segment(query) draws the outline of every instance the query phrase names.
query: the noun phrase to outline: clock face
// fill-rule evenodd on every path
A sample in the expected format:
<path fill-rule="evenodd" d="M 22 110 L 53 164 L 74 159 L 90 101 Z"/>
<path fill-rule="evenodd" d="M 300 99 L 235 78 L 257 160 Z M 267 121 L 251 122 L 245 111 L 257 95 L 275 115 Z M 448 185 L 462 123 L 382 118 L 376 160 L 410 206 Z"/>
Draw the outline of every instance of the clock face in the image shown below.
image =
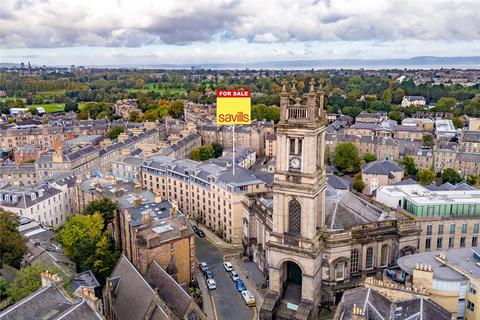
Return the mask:
<path fill-rule="evenodd" d="M 300 169 L 301 165 L 301 159 L 298 157 L 292 157 L 290 160 L 289 164 L 291 168 L 296 169 Z"/>

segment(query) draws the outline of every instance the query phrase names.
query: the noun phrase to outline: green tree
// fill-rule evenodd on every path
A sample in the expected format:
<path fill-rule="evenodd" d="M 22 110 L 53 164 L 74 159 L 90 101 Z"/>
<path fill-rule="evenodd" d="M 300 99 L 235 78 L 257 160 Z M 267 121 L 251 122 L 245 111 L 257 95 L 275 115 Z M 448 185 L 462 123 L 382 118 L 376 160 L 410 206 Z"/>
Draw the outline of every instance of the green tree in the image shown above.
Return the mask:
<path fill-rule="evenodd" d="M 191 159 L 197 161 L 201 161 L 200 152 L 200 148 L 194 148 L 191 153 L 190 158 Z"/>
<path fill-rule="evenodd" d="M 357 148 L 353 143 L 349 142 L 344 142 L 337 145 L 334 151 L 333 160 L 334 165 L 342 172 L 347 174 L 359 172 L 360 168 L 360 160 Z"/>
<path fill-rule="evenodd" d="M 124 127 L 120 126 L 118 126 L 109 130 L 106 135 L 107 138 L 112 140 L 116 139 L 119 135 L 119 134 L 124 132 Z"/>
<path fill-rule="evenodd" d="M 0 276 L 0 301 L 6 298 L 7 298 L 8 294 L 7 294 L 9 286 L 9 283 L 4 277 Z"/>
<path fill-rule="evenodd" d="M 372 162 L 376 160 L 376 156 L 374 154 L 370 153 L 366 153 L 363 158 L 363 159 L 365 162 L 366 163 Z"/>
<path fill-rule="evenodd" d="M 215 152 L 213 147 L 211 146 L 213 145 L 205 145 L 201 147 L 200 148 L 200 160 L 203 161 L 207 160 L 214 157 Z"/>
<path fill-rule="evenodd" d="M 90 201 L 84 209 L 82 214 L 91 215 L 95 213 L 100 213 L 106 225 L 112 221 L 114 216 L 114 213 L 117 209 L 117 203 L 107 198 L 102 198 Z"/>
<path fill-rule="evenodd" d="M 7 291 L 8 295 L 12 300 L 11 302 L 14 303 L 26 297 L 31 294 L 37 290 L 41 287 L 41 274 L 45 269 L 55 274 L 57 274 L 65 280 L 65 276 L 60 270 L 60 269 L 52 265 L 40 263 L 23 268 L 18 272 L 16 277 L 10 286 Z"/>
<path fill-rule="evenodd" d="M 388 113 L 388 117 L 392 119 L 393 120 L 397 121 L 397 123 L 400 123 L 402 119 L 402 115 L 401 112 L 397 111 L 391 111 Z"/>
<path fill-rule="evenodd" d="M 0 267 L 4 264 L 10 265 L 19 269 L 22 258 L 26 251 L 25 239 L 21 235 L 18 230 L 19 222 L 18 216 L 14 213 L 0 209 Z"/>
<path fill-rule="evenodd" d="M 37 108 L 35 107 L 29 107 L 28 110 L 28 112 L 35 116 L 40 114 L 39 113 L 39 112 Z"/>
<path fill-rule="evenodd" d="M 139 113 L 138 111 L 132 111 L 131 113 L 130 111 L 129 117 L 129 121 L 132 122 L 139 122 L 143 119 L 142 118 Z"/>
<path fill-rule="evenodd" d="M 414 158 L 410 156 L 407 156 L 405 160 L 401 162 L 405 167 L 405 174 L 408 175 L 416 175 L 418 171 L 414 162 Z"/>
<path fill-rule="evenodd" d="M 358 192 L 362 192 L 365 187 L 365 184 L 362 179 L 355 179 L 352 187 L 354 187 L 352 188 Z"/>
<path fill-rule="evenodd" d="M 212 146 L 214 150 L 214 157 L 217 158 L 221 156 L 223 152 L 223 148 L 224 149 L 222 145 L 217 143 L 212 143 Z"/>
<path fill-rule="evenodd" d="M 453 125 L 454 123 L 455 128 L 460 129 L 458 128 L 463 128 L 464 123 L 462 119 L 459 117 L 455 117 L 452 119 Z"/>
<path fill-rule="evenodd" d="M 274 121 L 276 124 L 279 120 L 280 116 L 280 112 L 278 107 L 274 106 L 268 106 L 264 104 L 257 104 L 252 107 L 251 114 L 252 119 L 259 120 Z"/>
<path fill-rule="evenodd" d="M 434 140 L 432 135 L 428 134 L 426 134 L 423 136 L 423 140 L 422 145 L 426 147 L 433 148 L 435 144 Z"/>
<path fill-rule="evenodd" d="M 57 239 L 64 249 L 64 253 L 74 261 L 80 271 L 91 269 L 97 277 L 102 284 L 114 266 L 119 254 L 114 248 L 112 239 L 109 235 L 108 231 L 104 230 L 104 222 L 101 214 L 97 212 L 91 215 L 77 215 L 71 216 L 57 234 Z"/>
<path fill-rule="evenodd" d="M 386 89 L 385 91 L 384 89 L 382 96 L 382 100 L 384 100 L 386 102 L 391 103 L 392 101 L 392 90 L 390 89 Z"/>
<path fill-rule="evenodd" d="M 448 169 L 444 169 L 441 174 L 441 179 L 442 183 L 444 183 L 448 182 L 452 184 L 456 184 L 462 181 L 463 180 L 459 174 L 458 172 L 451 168 L 446 168 Z"/>
<path fill-rule="evenodd" d="M 475 186 L 480 179 L 478 179 L 480 178 L 472 175 L 469 175 L 467 178 L 466 182 L 470 185 Z"/>
<path fill-rule="evenodd" d="M 439 99 L 435 105 L 435 110 L 439 112 L 449 112 L 453 110 L 453 109 L 456 105 L 456 99 L 454 98 L 447 97 L 443 97 Z"/>
<path fill-rule="evenodd" d="M 416 177 L 417 180 L 420 184 L 425 185 L 429 184 L 433 182 L 435 178 L 435 173 L 430 169 L 421 169 L 417 172 Z"/>
<path fill-rule="evenodd" d="M 179 101 L 174 101 L 176 102 L 171 103 L 168 108 L 168 114 L 174 118 L 179 118 L 184 112 L 184 106 L 183 102 Z"/>

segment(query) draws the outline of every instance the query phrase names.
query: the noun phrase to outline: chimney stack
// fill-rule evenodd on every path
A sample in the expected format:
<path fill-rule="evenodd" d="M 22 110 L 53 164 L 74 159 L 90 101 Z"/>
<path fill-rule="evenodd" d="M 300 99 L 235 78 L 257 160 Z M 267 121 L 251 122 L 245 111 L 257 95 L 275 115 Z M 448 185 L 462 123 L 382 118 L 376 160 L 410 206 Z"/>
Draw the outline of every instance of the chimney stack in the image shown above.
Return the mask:
<path fill-rule="evenodd" d="M 41 279 L 42 287 L 54 286 L 54 285 L 58 284 L 61 280 L 61 278 L 57 275 L 59 274 L 54 274 L 48 271 L 49 270 L 44 270 L 41 274 Z"/>

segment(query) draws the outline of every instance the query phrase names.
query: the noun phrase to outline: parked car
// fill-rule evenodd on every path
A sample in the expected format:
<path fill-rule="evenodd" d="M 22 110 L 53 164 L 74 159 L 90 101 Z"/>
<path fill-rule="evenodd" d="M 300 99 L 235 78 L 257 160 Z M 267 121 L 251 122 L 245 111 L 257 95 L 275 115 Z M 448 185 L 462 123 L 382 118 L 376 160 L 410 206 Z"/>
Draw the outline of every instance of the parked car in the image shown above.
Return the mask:
<path fill-rule="evenodd" d="M 231 271 L 230 274 L 231 279 L 235 282 L 236 282 L 236 280 L 240 279 L 238 273 L 237 275 L 236 271 Z"/>
<path fill-rule="evenodd" d="M 245 291 L 246 289 L 246 288 L 242 280 L 240 278 L 236 280 L 236 287 L 239 293 L 240 292 Z"/>
<path fill-rule="evenodd" d="M 205 233 L 200 229 L 198 229 L 197 235 L 201 238 L 205 237 Z"/>
<path fill-rule="evenodd" d="M 200 262 L 199 266 L 202 272 L 205 273 L 206 270 L 207 272 L 208 268 L 208 264 L 207 266 L 206 262 Z"/>
<path fill-rule="evenodd" d="M 232 264 L 229 262 L 224 262 L 223 265 L 226 271 L 229 272 L 233 271 L 234 270 Z"/>
<path fill-rule="evenodd" d="M 208 289 L 211 290 L 216 289 L 216 284 L 214 279 L 207 279 L 207 281 L 206 281 Z"/>
<path fill-rule="evenodd" d="M 251 307 L 255 306 L 255 299 L 252 293 L 251 293 L 247 290 L 245 290 L 241 292 L 242 297 L 244 300 L 247 306 Z"/>
<path fill-rule="evenodd" d="M 205 273 L 205 278 L 208 279 L 213 279 L 214 277 L 213 272 L 210 270 L 206 270 Z"/>

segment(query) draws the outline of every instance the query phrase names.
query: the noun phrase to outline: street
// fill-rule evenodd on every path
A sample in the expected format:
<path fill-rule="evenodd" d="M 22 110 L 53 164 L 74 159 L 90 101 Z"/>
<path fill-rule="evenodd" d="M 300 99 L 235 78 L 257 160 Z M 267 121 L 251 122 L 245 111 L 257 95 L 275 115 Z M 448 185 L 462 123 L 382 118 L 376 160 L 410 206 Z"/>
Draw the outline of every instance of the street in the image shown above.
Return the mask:
<path fill-rule="evenodd" d="M 216 247 L 205 238 L 196 237 L 196 256 L 199 262 L 206 262 L 214 274 L 217 288 L 210 291 L 214 299 L 216 309 L 219 320 L 225 320 L 236 319 L 241 320 L 252 319 L 254 314 L 253 309 L 249 307 L 247 307 L 239 292 L 237 290 L 235 284 L 231 279 L 229 275 L 225 270 L 223 266 L 223 255 L 236 252 L 234 249 L 219 249 Z M 206 281 L 203 279 L 198 279 L 198 281 Z"/>

